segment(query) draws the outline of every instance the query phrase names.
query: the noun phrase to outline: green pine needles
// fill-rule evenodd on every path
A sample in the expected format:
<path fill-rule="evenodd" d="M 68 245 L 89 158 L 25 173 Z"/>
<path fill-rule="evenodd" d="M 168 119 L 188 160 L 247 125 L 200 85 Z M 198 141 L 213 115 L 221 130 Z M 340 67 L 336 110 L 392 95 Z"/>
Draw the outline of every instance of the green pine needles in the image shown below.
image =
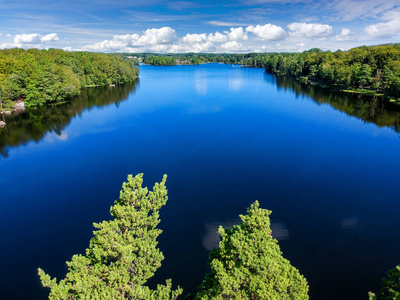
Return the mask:
<path fill-rule="evenodd" d="M 381 289 L 378 295 L 375 294 L 371 292 L 369 292 L 369 299 L 372 300 L 400 300 L 400 265 L 399 265 L 394 268 L 390 270 L 386 273 L 386 277 L 382 279 L 382 284 Z"/>
<path fill-rule="evenodd" d="M 162 232 L 156 227 L 159 223 L 159 210 L 167 202 L 166 175 L 160 183 L 156 183 L 151 192 L 142 187 L 143 173 L 134 177 L 128 175 L 128 181 L 124 183 L 118 199 L 111 208 L 112 220 L 94 224 L 96 230 L 85 255 L 74 255 L 68 264 L 68 272 L 65 278 L 58 282 L 39 268 L 39 275 L 43 285 L 51 289 L 49 299 L 123 299 L 164 300 L 175 299 L 182 294 L 182 288 L 172 289 L 171 280 L 167 280 L 165 285 L 158 285 L 155 291 L 145 285 L 147 281 L 161 265 L 164 256 L 157 247 L 157 238 Z M 211 271 L 201 285 L 196 295 L 189 295 L 187 299 L 213 299 L 217 300 L 234 299 L 268 299 L 275 300 L 285 299 L 308 300 L 308 286 L 305 278 L 283 257 L 276 240 L 271 235 L 269 211 L 260 208 L 257 201 L 250 206 L 247 215 L 241 217 L 242 223 L 232 228 L 219 228 L 220 240 L 219 248 L 212 251 L 209 260 Z"/>
<path fill-rule="evenodd" d="M 156 240 L 162 231 L 156 227 L 159 223 L 159 210 L 167 202 L 166 176 L 164 175 L 162 182 L 155 185 L 150 193 L 147 188 L 142 188 L 143 173 L 133 177 L 129 174 L 127 182 L 123 183 L 119 198 L 110 209 L 113 220 L 100 223 L 93 223 L 96 230 L 85 255 L 74 255 L 71 261 L 67 262 L 68 270 L 66 277 L 58 282 L 39 268 L 39 275 L 43 285 L 51 289 L 49 299 L 59 300 L 64 299 L 136 299 L 151 300 L 160 299 L 164 300 L 175 299 L 182 293 L 182 288 L 172 291 L 171 280 L 167 280 L 166 285 L 158 285 L 156 290 L 152 290 L 145 285 L 147 281 L 161 265 L 164 256 L 157 247 L 158 242 Z"/>
<path fill-rule="evenodd" d="M 308 286 L 306 280 L 295 267 L 291 266 L 289 261 L 283 258 L 276 239 L 272 238 L 269 217 L 271 211 L 259 208 L 259 204 L 257 200 L 248 209 L 248 215 L 240 215 L 242 223 L 232 228 L 219 228 L 220 238 L 219 248 L 213 250 L 210 255 L 209 262 L 211 273 L 207 275 L 193 299 L 199 299 L 203 300 L 210 299 L 220 300 L 227 299 L 250 299 L 254 300 L 269 299 L 273 300 L 288 299 L 308 299 Z"/>

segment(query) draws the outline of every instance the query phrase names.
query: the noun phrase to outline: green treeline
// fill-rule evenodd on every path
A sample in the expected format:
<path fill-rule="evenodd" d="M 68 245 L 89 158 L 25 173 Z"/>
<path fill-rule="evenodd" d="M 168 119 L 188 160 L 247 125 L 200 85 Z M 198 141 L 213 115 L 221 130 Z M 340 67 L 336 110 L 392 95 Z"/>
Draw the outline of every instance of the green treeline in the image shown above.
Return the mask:
<path fill-rule="evenodd" d="M 0 86 L 1 98 L 4 104 L 10 106 L 17 100 L 23 100 L 26 106 L 40 106 L 46 103 L 59 102 L 79 94 L 82 87 L 95 85 L 118 84 L 129 83 L 134 81 L 138 75 L 138 68 L 133 66 L 131 62 L 120 58 L 114 55 L 83 52 L 68 52 L 57 49 L 42 50 L 34 49 L 25 50 L 16 48 L 12 49 L 0 50 Z"/>
<path fill-rule="evenodd" d="M 196 65 L 204 63 L 213 62 L 219 62 L 215 54 L 206 54 L 200 55 L 192 53 L 186 54 L 174 54 L 170 55 L 152 54 L 148 54 L 146 53 L 138 55 L 138 56 L 144 64 L 147 64 L 159 66 L 168 66 L 180 64 L 181 65 Z"/>
<path fill-rule="evenodd" d="M 219 62 L 215 54 L 198 54 L 194 53 L 178 54 L 172 54 L 164 55 L 166 54 L 146 53 L 135 54 L 134 62 L 138 62 L 140 61 L 146 64 L 161 66 L 182 65 L 196 65 L 204 63 L 213 62 Z M 131 54 L 122 54 L 123 57 L 128 58 L 132 57 Z M 219 59 L 223 58 L 220 55 Z"/>
<path fill-rule="evenodd" d="M 306 83 L 311 79 L 315 80 L 344 89 L 361 90 L 362 92 L 379 93 L 396 98 L 400 97 L 400 44 L 388 45 L 355 48 L 348 51 L 339 51 L 333 52 L 329 51 L 323 52 L 318 49 L 313 49 L 301 53 L 279 54 L 273 53 L 261 55 L 262 59 L 257 61 L 252 62 L 258 66 L 265 67 L 267 72 L 273 72 L 279 75 L 286 75 L 295 77 Z"/>
<path fill-rule="evenodd" d="M 146 64 L 149 64 L 157 66 L 162 66 L 177 65 L 177 62 L 175 58 L 170 56 L 147 56 L 142 59 L 142 62 Z"/>

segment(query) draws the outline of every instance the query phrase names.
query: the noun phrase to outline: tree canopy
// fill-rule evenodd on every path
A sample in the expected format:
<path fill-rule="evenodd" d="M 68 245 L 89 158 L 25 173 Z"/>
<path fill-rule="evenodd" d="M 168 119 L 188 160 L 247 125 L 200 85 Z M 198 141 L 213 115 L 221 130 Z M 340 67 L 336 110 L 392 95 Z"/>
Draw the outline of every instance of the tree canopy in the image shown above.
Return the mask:
<path fill-rule="evenodd" d="M 394 268 L 388 271 L 386 275 L 388 276 L 382 279 L 382 286 L 380 291 L 377 295 L 371 292 L 369 294 L 369 299 L 372 300 L 400 300 L 400 265 L 399 265 Z"/>
<path fill-rule="evenodd" d="M 154 291 L 145 285 L 147 281 L 161 265 L 163 254 L 157 247 L 157 237 L 163 232 L 156 227 L 159 223 L 159 210 L 167 202 L 166 175 L 160 183 L 156 183 L 151 192 L 146 188 L 142 188 L 143 173 L 133 177 L 129 174 L 127 182 L 123 183 L 119 198 L 110 209 L 113 220 L 93 224 L 96 230 L 85 255 L 74 255 L 71 261 L 67 262 L 68 270 L 66 277 L 58 282 L 56 278 L 52 278 L 39 268 L 39 275 L 43 285 L 51 289 L 49 299 L 59 300 L 64 299 L 141 299 L 145 300 L 158 299 L 175 299 L 182 293 L 182 289 L 172 290 L 171 280 L 167 280 L 165 285 L 158 285 Z"/>
<path fill-rule="evenodd" d="M 211 270 L 199 288 L 198 293 L 192 298 L 197 300 L 250 299 L 254 300 L 269 299 L 279 300 L 294 299 L 299 300 L 308 298 L 308 285 L 306 280 L 290 262 L 284 258 L 276 240 L 272 236 L 269 217 L 271 211 L 259 208 L 259 204 L 257 200 L 248 208 L 247 215 L 240 215 L 242 223 L 231 228 L 219 228 L 220 240 L 219 247 L 211 252 L 209 259 Z"/>
<path fill-rule="evenodd" d="M 115 55 L 84 52 L 68 52 L 57 49 L 42 50 L 34 49 L 25 50 L 16 48 L 12 49 L 0 50 L 0 91 L 3 102 L 20 100 L 24 101 L 26 106 L 40 106 L 46 103 L 59 102 L 79 94 L 82 87 L 94 85 L 118 84 L 129 83 L 135 81 L 138 74 L 138 68 L 132 65 L 130 61 L 122 59 Z"/>

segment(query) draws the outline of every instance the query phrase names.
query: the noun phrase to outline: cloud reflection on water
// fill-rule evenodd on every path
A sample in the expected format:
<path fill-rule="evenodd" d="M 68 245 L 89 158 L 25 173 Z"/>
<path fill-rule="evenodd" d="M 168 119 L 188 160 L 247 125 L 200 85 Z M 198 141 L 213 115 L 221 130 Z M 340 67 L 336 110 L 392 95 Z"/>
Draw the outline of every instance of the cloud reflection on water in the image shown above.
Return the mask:
<path fill-rule="evenodd" d="M 289 239 L 289 231 L 285 223 L 271 223 L 272 236 L 278 240 L 285 240 Z"/>
<path fill-rule="evenodd" d="M 229 78 L 228 81 L 228 89 L 231 91 L 238 91 L 242 88 L 244 81 L 242 78 Z"/>
<path fill-rule="evenodd" d="M 344 218 L 340 223 L 340 228 L 345 230 L 348 229 L 354 229 L 360 227 L 360 223 L 358 217 L 352 217 L 348 218 Z"/>

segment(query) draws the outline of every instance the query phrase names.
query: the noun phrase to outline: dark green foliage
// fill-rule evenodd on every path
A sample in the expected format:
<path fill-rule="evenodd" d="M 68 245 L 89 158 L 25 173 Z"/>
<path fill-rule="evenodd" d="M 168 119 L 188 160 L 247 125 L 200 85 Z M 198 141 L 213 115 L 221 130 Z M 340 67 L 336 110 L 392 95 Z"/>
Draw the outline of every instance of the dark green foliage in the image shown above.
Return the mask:
<path fill-rule="evenodd" d="M 382 286 L 380 291 L 378 295 L 373 294 L 375 293 L 370 292 L 369 295 L 369 299 L 372 300 L 400 300 L 400 265 L 399 265 L 394 268 L 388 271 L 387 273 L 387 277 L 382 280 Z"/>
<path fill-rule="evenodd" d="M 273 300 L 286 299 L 308 299 L 308 286 L 306 280 L 295 267 L 291 266 L 289 261 L 282 257 L 282 253 L 276 241 L 271 235 L 269 216 L 271 212 L 260 208 L 257 201 L 248 208 L 248 215 L 240 216 L 242 223 L 232 228 L 219 228 L 220 240 L 219 248 L 212 251 L 209 258 L 209 264 L 211 268 L 211 273 L 207 275 L 193 299 L 216 299 L 250 299 L 254 300 L 269 299 Z"/>
<path fill-rule="evenodd" d="M 44 50 L 32 49 L 27 50 L 19 49 L 7 49 L 5 50 L 0 50 L 0 91 L 3 96 L 4 101 L 10 100 L 14 101 L 19 100 L 24 100 L 26 106 L 40 106 L 47 103 L 63 101 L 80 93 L 81 88 L 90 85 L 98 85 L 132 83 L 138 75 L 138 68 L 133 66 L 130 62 L 122 59 L 114 55 L 83 52 L 67 52 L 55 49 Z"/>
<path fill-rule="evenodd" d="M 160 183 L 156 183 L 151 192 L 142 187 L 143 173 L 133 177 L 129 174 L 127 182 L 123 184 L 119 199 L 115 203 L 110 210 L 113 220 L 100 223 L 93 223 L 96 230 L 85 255 L 74 255 L 71 261 L 67 262 L 68 270 L 66 277 L 58 282 L 39 269 L 39 275 L 43 285 L 51 289 L 49 299 L 141 299 L 145 300 L 154 299 L 176 299 L 182 292 L 182 288 L 172 291 L 171 280 L 167 280 L 166 285 L 158 285 L 156 290 L 152 290 L 145 285 L 147 281 L 161 265 L 164 256 L 157 247 L 157 237 L 161 234 L 161 230 L 156 227 L 159 223 L 159 210 L 167 202 L 166 175 Z"/>
<path fill-rule="evenodd" d="M 148 64 L 159 66 L 165 66 L 172 65 L 176 65 L 177 63 L 175 58 L 170 56 L 147 56 L 142 59 L 143 63 Z"/>
<path fill-rule="evenodd" d="M 302 82 L 308 82 L 310 78 L 318 82 L 327 83 L 332 86 L 337 86 L 343 89 L 353 89 L 351 90 L 363 89 L 367 91 L 384 93 L 390 97 L 400 97 L 400 44 L 395 44 L 391 45 L 386 45 L 354 48 L 348 51 L 337 51 L 333 53 L 329 51 L 324 52 L 318 49 L 314 49 L 300 53 L 271 53 L 259 54 L 267 72 L 277 73 L 279 75 L 288 75 L 302 80 Z M 253 63 L 247 63 L 253 66 L 258 66 Z"/>

